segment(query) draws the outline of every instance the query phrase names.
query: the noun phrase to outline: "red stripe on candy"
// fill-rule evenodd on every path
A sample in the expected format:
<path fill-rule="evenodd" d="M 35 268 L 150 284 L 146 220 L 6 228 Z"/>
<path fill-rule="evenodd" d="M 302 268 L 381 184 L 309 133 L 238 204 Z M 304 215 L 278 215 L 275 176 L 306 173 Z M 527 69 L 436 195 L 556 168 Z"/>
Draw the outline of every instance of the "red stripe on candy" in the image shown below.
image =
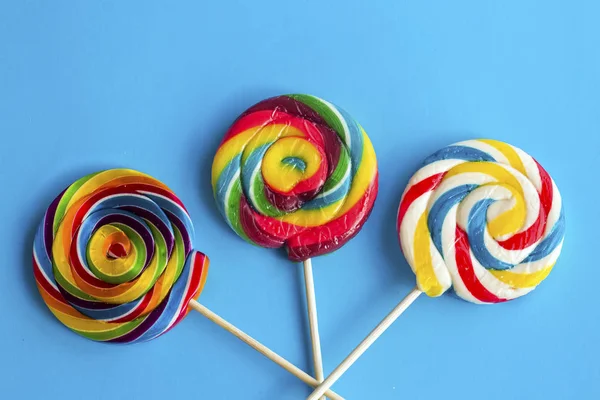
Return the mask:
<path fill-rule="evenodd" d="M 85 267 L 81 264 L 80 259 L 78 254 L 77 241 L 72 239 L 71 243 L 69 255 L 69 261 L 72 271 L 74 274 L 74 278 L 79 278 L 83 281 L 90 285 L 98 288 L 107 289 L 117 286 L 103 281 L 91 275 L 85 271 Z M 77 237 L 79 229 L 74 233 L 73 238 Z"/>
<path fill-rule="evenodd" d="M 506 240 L 498 242 L 500 246 L 508 250 L 520 250 L 528 247 L 539 241 L 542 237 L 545 231 L 547 222 L 547 218 L 552 206 L 553 198 L 553 192 L 552 181 L 549 175 L 538 162 L 534 160 L 538 168 L 542 185 L 539 195 L 540 201 L 540 210 L 536 221 L 526 230 L 516 234 Z"/>
<path fill-rule="evenodd" d="M 243 230 L 251 241 L 263 247 L 272 248 L 278 248 L 282 246 L 287 238 L 294 234 L 298 233 L 298 227 L 262 215 L 254 211 L 247 202 L 246 198 L 242 195 L 240 201 L 240 220 Z"/>
<path fill-rule="evenodd" d="M 477 299 L 482 302 L 493 303 L 505 302 L 506 300 L 496 296 L 484 287 L 475 274 L 471 259 L 470 248 L 467 234 L 457 225 L 455 242 L 456 252 L 455 257 L 458 271 L 461 279 L 468 291 Z"/>
<path fill-rule="evenodd" d="M 117 323 L 128 322 L 132 321 L 142 315 L 143 312 L 146 308 L 150 302 L 154 291 L 154 286 L 152 289 L 144 295 L 144 297 L 138 306 L 132 311 L 128 314 L 122 317 L 110 322 Z M 153 310 L 149 310 L 150 312 Z"/>
<path fill-rule="evenodd" d="M 228 141 L 251 128 L 262 127 L 275 124 L 281 124 L 293 127 L 302 132 L 309 138 L 320 146 L 324 146 L 323 140 L 319 130 L 315 124 L 300 117 L 278 110 L 264 110 L 248 114 L 239 118 L 228 131 L 222 141 L 221 146 Z"/>
<path fill-rule="evenodd" d="M 40 288 L 56 300 L 64 304 L 68 304 L 65 300 L 61 293 L 50 284 L 45 277 L 41 270 L 41 269 L 36 260 L 33 256 L 34 272 L 34 276 L 37 283 Z"/>
<path fill-rule="evenodd" d="M 397 231 L 399 232 L 402 221 L 408 209 L 413 202 L 425 193 L 434 190 L 439 185 L 446 173 L 445 171 L 431 176 L 410 187 L 404 196 L 399 206 L 397 222 Z"/>
<path fill-rule="evenodd" d="M 208 265 L 208 257 L 204 254 L 194 250 L 191 256 L 194 257 L 191 265 L 192 273 L 188 287 L 188 293 L 187 291 L 182 302 L 182 307 L 176 320 L 169 329 L 170 329 L 179 323 L 189 312 L 189 303 L 198 293 L 203 276 Z"/>
<path fill-rule="evenodd" d="M 297 235 L 291 236 L 287 243 L 288 251 L 288 257 L 294 261 L 303 261 L 309 258 L 331 252 L 340 248 L 357 234 L 369 216 L 375 202 L 378 189 L 378 172 L 371 185 L 361 199 L 347 212 L 334 220 L 322 226 L 306 229 Z M 348 226 L 348 221 L 357 221 L 355 225 Z"/>

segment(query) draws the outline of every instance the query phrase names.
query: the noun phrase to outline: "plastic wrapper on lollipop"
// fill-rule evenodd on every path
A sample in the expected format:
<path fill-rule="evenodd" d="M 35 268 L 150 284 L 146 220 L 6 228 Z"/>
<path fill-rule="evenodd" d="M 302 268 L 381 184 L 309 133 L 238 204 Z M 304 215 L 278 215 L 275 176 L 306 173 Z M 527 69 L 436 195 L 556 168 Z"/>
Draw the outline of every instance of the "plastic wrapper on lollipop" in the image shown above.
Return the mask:
<path fill-rule="evenodd" d="M 242 238 L 253 244 L 270 248 L 285 247 L 290 260 L 301 261 L 336 250 L 358 233 L 371 212 L 378 190 L 378 174 L 376 156 L 372 145 L 363 128 L 343 110 L 321 99 L 307 95 L 285 95 L 264 100 L 245 111 L 234 123 L 226 134 L 215 156 L 212 169 L 212 184 L 217 206 L 231 228 Z"/>

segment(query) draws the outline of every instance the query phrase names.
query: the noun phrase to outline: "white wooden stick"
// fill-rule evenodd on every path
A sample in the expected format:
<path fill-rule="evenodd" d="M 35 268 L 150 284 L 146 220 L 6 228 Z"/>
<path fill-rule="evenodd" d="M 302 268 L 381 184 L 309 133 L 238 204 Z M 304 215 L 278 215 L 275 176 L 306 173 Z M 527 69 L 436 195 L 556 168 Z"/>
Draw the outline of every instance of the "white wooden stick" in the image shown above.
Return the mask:
<path fill-rule="evenodd" d="M 314 283 L 311 259 L 308 259 L 303 262 L 306 297 L 311 338 L 315 378 L 319 383 L 323 382 L 324 377 L 319 332 L 318 325 L 317 310 Z M 319 400 L 325 400 L 324 396 Z"/>
<path fill-rule="evenodd" d="M 347 370 L 393 323 L 418 297 L 422 293 L 418 288 L 414 288 L 378 325 L 342 362 L 325 380 L 322 384 L 319 385 L 306 400 L 316 400 L 322 396 Z"/>
<path fill-rule="evenodd" d="M 311 387 L 317 387 L 320 383 L 315 379 L 282 357 L 251 337 L 204 306 L 192 299 L 189 304 L 190 307 L 232 334 L 257 351 L 274 362 Z M 345 399 L 331 390 L 322 391 L 332 400 L 343 400 Z"/>

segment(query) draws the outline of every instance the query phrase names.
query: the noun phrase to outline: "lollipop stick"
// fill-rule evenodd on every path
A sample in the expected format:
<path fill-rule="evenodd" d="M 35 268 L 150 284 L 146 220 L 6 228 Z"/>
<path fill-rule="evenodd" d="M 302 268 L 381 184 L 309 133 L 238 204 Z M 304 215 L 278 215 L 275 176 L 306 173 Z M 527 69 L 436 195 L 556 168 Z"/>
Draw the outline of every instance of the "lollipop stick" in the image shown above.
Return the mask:
<path fill-rule="evenodd" d="M 307 305 L 313 356 L 314 370 L 315 377 L 317 381 L 322 382 L 324 377 L 318 324 L 317 311 L 313 275 L 311 258 L 303 261 Z M 320 399 L 324 400 L 324 397 Z"/>
<path fill-rule="evenodd" d="M 393 323 L 416 299 L 422 293 L 418 288 L 414 288 L 380 323 L 342 362 L 315 390 L 306 400 L 318 400 L 347 370 Z"/>
<path fill-rule="evenodd" d="M 274 362 L 311 387 L 317 387 L 321 383 L 276 353 L 271 350 L 236 327 L 194 300 L 190 300 L 189 306 L 210 320 L 229 332 L 260 353 Z M 344 400 L 342 397 L 331 390 L 323 390 L 323 393 L 332 400 Z"/>

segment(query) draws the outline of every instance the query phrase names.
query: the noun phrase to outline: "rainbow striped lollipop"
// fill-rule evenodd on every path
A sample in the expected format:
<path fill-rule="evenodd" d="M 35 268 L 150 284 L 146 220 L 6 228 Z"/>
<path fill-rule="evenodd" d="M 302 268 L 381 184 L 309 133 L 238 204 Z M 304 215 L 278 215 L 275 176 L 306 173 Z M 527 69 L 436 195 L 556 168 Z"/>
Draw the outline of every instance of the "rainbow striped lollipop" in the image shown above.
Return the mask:
<path fill-rule="evenodd" d="M 435 298 L 452 287 L 459 297 L 472 303 L 487 304 L 509 301 L 531 292 L 546 278 L 554 266 L 561 252 L 565 229 L 565 220 L 561 197 L 556 185 L 544 168 L 532 157 L 520 149 L 499 141 L 481 139 L 462 142 L 444 148 L 430 156 L 410 180 L 405 190 L 399 207 L 397 224 L 402 250 L 417 279 L 417 286 L 342 363 L 308 399 L 315 400 L 343 374 L 352 364 L 393 322 L 422 292 Z"/>
<path fill-rule="evenodd" d="M 290 261 L 304 261 L 306 289 L 317 380 L 322 376 L 322 371 L 310 258 L 337 250 L 357 234 L 369 216 L 377 195 L 378 183 L 377 163 L 373 147 L 363 128 L 343 110 L 326 101 L 313 96 L 296 94 L 276 97 L 262 101 L 245 111 L 229 129 L 215 155 L 212 171 L 212 184 L 218 208 L 229 225 L 239 236 L 253 244 L 271 248 L 285 247 Z"/>
<path fill-rule="evenodd" d="M 42 297 L 54 315 L 64 324 L 77 333 L 93 340 L 129 343 L 150 340 L 168 331 L 186 316 L 190 300 L 198 298 L 204 285 L 208 269 L 208 258 L 203 254 L 192 250 L 193 226 L 189 216 L 180 200 L 162 183 L 144 174 L 130 170 L 110 170 L 86 176 L 73 183 L 51 203 L 38 230 L 34 243 L 34 271 L 37 284 Z"/>
<path fill-rule="evenodd" d="M 319 385 L 316 380 L 215 314 L 197 302 L 206 280 L 208 269 L 208 257 L 193 249 L 193 224 L 182 202 L 166 185 L 147 175 L 130 169 L 113 169 L 92 174 L 79 179 L 60 194 L 51 204 L 44 216 L 34 241 L 33 262 L 35 279 L 42 298 L 54 315 L 68 328 L 89 339 L 114 343 L 135 343 L 151 340 L 167 332 L 181 321 L 192 308 L 227 330 L 308 384 L 314 386 Z M 342 398 L 330 391 L 327 396 L 336 399 Z"/>

